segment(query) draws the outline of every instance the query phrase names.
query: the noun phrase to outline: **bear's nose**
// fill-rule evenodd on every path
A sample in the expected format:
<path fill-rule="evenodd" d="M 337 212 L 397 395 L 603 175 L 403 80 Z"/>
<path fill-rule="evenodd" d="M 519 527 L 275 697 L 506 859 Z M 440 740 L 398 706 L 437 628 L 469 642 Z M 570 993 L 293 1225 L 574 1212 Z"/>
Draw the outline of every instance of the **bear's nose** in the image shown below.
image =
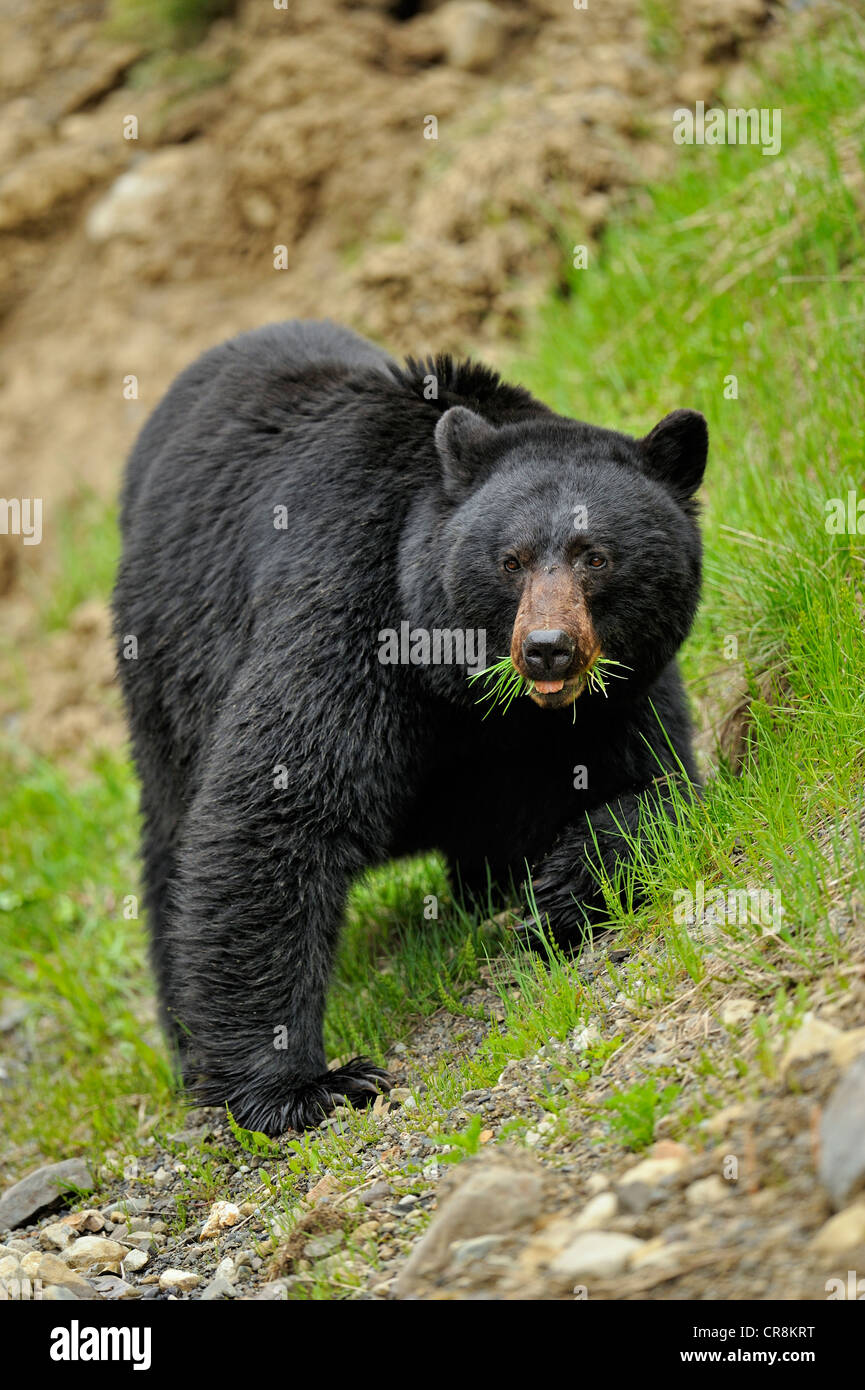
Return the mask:
<path fill-rule="evenodd" d="M 527 669 L 533 677 L 542 679 L 560 677 L 571 663 L 575 650 L 575 644 L 565 631 L 553 629 L 540 629 L 529 632 L 522 645 L 522 654 Z"/>

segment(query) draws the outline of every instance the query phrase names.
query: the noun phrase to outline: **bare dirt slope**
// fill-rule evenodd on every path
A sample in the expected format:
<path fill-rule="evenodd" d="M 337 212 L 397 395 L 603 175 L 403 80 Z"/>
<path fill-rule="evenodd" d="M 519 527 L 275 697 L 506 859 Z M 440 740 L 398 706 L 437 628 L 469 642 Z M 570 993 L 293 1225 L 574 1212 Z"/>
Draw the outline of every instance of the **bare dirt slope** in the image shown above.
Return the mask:
<path fill-rule="evenodd" d="M 774 6 L 762 0 L 690 4 L 678 42 L 649 30 L 639 0 L 617 0 L 581 11 L 557 1 L 429 3 L 407 20 L 397 21 L 381 1 L 293 0 L 287 10 L 243 2 L 233 19 L 216 22 L 198 48 L 174 58 L 148 59 L 139 42 L 107 37 L 102 5 L 82 4 L 64 16 L 44 0 L 0 11 L 0 312 L 0 494 L 44 496 L 49 549 L 58 510 L 78 483 L 111 492 L 132 436 L 176 372 L 202 349 L 231 334 L 282 316 L 336 316 L 400 350 L 480 349 L 495 358 L 562 263 L 561 224 L 575 244 L 596 235 L 618 190 L 646 179 L 664 162 L 664 142 L 645 138 L 678 100 L 708 99 L 746 45 L 769 28 Z M 137 377 L 138 399 L 123 394 L 128 376 Z M 274 247 L 285 247 L 281 270 L 274 267 Z M 12 561 L 3 569 L 7 590 L 14 581 Z"/>

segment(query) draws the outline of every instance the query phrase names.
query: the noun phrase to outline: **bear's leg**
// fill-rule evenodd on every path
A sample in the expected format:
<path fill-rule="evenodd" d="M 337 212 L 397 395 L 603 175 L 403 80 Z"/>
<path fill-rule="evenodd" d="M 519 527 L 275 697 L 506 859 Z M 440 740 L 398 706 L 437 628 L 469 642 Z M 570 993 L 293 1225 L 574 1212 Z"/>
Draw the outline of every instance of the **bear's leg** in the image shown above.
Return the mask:
<path fill-rule="evenodd" d="M 174 1051 L 182 1050 L 183 1037 L 171 1008 L 171 968 L 168 931 L 169 896 L 176 867 L 176 847 L 184 809 L 185 784 L 182 759 L 174 744 L 158 693 L 151 687 L 141 690 L 130 672 L 131 663 L 120 663 L 132 736 L 132 749 L 140 784 L 141 844 L 143 900 L 146 913 L 151 966 L 157 982 L 161 1021 Z"/>
<path fill-rule="evenodd" d="M 257 672 L 250 679 L 259 683 L 254 699 L 241 690 L 229 699 L 211 741 L 212 752 L 184 822 L 170 919 L 173 1005 L 187 1037 L 183 1076 L 201 1103 L 228 1105 L 238 1124 L 270 1134 L 317 1125 L 339 1100 L 364 1106 L 390 1085 L 387 1073 L 360 1056 L 329 1072 L 321 1030 L 331 967 L 350 881 L 371 859 L 365 836 L 378 833 L 386 771 L 375 777 L 352 763 L 352 745 L 347 737 L 338 757 L 320 756 L 322 710 L 313 728 L 299 728 L 303 715 L 282 715 Z M 284 742 L 289 725 L 296 754 L 288 771 Z M 358 753 L 369 765 L 370 748 L 365 743 Z"/>
<path fill-rule="evenodd" d="M 605 878 L 626 901 L 630 892 L 629 870 L 634 858 L 631 838 L 637 839 L 646 819 L 675 815 L 673 804 L 662 783 L 637 793 L 626 794 L 589 812 L 580 824 L 571 825 L 561 832 L 551 850 L 540 862 L 531 875 L 531 892 L 525 890 L 525 906 L 532 917 L 532 900 L 542 927 L 549 928 L 558 945 L 575 948 L 609 921 L 609 913 L 601 883 Z M 686 798 L 696 793 L 695 789 L 683 780 L 679 785 Z M 631 903 L 639 906 L 640 894 L 634 888 Z M 527 939 L 532 938 L 531 925 L 527 923 Z"/>

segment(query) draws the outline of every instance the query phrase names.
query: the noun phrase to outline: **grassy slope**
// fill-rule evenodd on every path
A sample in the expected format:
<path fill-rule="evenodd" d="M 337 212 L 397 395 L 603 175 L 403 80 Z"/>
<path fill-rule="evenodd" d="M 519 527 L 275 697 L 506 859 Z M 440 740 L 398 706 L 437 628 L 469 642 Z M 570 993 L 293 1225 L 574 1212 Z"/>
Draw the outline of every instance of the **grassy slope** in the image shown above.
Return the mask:
<path fill-rule="evenodd" d="M 862 389 L 865 304 L 862 24 L 850 17 L 815 49 L 803 44 L 780 73 L 755 84 L 751 102 L 783 109 L 784 150 L 774 161 L 752 148 L 683 147 L 677 178 L 647 195 L 612 229 L 588 270 L 573 273 L 573 296 L 547 306 L 518 374 L 555 407 L 641 433 L 667 410 L 686 403 L 706 412 L 713 440 L 705 510 L 707 581 L 701 616 L 684 658 L 695 699 L 733 677 L 724 642 L 738 639 L 738 671 L 750 688 L 751 752 L 740 778 L 722 768 L 702 805 L 665 844 L 661 868 L 647 878 L 652 901 L 639 915 L 619 913 L 623 945 L 655 944 L 577 990 L 563 963 L 518 965 L 519 992 L 505 991 L 508 1019 L 472 1061 L 439 1069 L 406 1123 L 424 1128 L 469 1085 L 489 1084 L 508 1057 L 524 1055 L 590 1017 L 603 1020 L 606 1000 L 623 989 L 646 1019 L 684 983 L 706 979 L 705 947 L 671 922 L 671 894 L 696 883 L 779 891 L 786 913 L 781 939 L 768 942 L 754 926 L 727 928 L 721 938 L 731 974 L 760 997 L 751 1043 L 804 1007 L 810 982 L 831 968 L 835 988 L 844 988 L 844 944 L 834 927 L 839 903 L 861 918 L 862 845 L 848 812 L 861 805 L 865 740 L 862 537 L 826 534 L 824 503 L 863 483 Z M 149 1132 L 176 1129 L 179 1111 L 152 1016 L 141 923 L 123 918 L 123 898 L 136 892 L 134 786 L 127 766 L 104 761 L 87 784 L 73 786 L 53 767 L 0 763 L 0 962 L 32 1009 L 14 1045 L 27 1044 L 29 1067 L 5 1086 L 5 1123 L 14 1144 L 9 1171 L 74 1151 L 132 1153 Z M 483 937 L 450 907 L 441 869 L 432 858 L 378 873 L 357 888 L 327 1028 L 333 1052 L 376 1049 L 476 977 Z M 46 605 L 46 622 L 63 621 L 66 590 L 81 598 L 104 592 L 103 565 L 91 576 L 84 546 L 66 548 L 63 575 Z M 292 1160 L 277 1176 L 289 1206 L 293 1174 L 343 1162 L 337 1135 L 283 1147 Z M 637 1089 L 618 1106 L 625 1140 L 637 1146 L 651 1137 L 653 1101 Z M 424 922 L 423 897 L 432 892 L 442 899 L 439 922 Z M 99 534 L 98 554 L 111 553 L 111 520 Z M 724 377 L 738 377 L 738 400 L 724 399 Z M 722 1103 L 709 1080 L 699 1105 Z M 374 1121 L 356 1114 L 349 1123 L 357 1133 Z M 598 1046 L 598 1068 L 617 1041 Z"/>

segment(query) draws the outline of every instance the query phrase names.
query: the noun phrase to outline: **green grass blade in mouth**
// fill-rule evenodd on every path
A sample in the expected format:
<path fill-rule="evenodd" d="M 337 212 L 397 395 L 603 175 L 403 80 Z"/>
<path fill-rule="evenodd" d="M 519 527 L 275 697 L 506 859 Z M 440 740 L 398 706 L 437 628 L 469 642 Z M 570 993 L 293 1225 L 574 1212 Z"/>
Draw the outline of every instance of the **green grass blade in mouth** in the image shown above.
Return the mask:
<path fill-rule="evenodd" d="M 488 687 L 478 699 L 479 704 L 489 701 L 489 705 L 484 714 L 484 719 L 496 706 L 500 706 L 505 713 L 515 698 L 530 691 L 532 683 L 526 680 L 515 668 L 510 657 L 506 656 L 489 666 L 469 676 L 470 681 L 484 679 Z"/>
<path fill-rule="evenodd" d="M 516 670 L 510 657 L 506 655 L 489 666 L 470 675 L 469 681 L 484 680 L 487 687 L 478 699 L 478 703 L 489 702 L 484 717 L 499 705 L 504 713 L 517 697 L 531 692 L 534 683 L 526 679 Z M 625 679 L 611 667 L 619 667 L 623 671 L 632 669 L 615 660 L 600 656 L 584 674 L 583 678 L 589 690 L 608 696 L 607 678 Z M 574 707 L 574 721 L 577 713 Z"/>
<path fill-rule="evenodd" d="M 633 669 L 611 658 L 599 656 L 585 674 L 585 678 L 589 689 L 608 697 L 606 678 L 625 679 L 623 675 L 611 670 L 610 667 L 620 667 L 623 671 Z"/>

